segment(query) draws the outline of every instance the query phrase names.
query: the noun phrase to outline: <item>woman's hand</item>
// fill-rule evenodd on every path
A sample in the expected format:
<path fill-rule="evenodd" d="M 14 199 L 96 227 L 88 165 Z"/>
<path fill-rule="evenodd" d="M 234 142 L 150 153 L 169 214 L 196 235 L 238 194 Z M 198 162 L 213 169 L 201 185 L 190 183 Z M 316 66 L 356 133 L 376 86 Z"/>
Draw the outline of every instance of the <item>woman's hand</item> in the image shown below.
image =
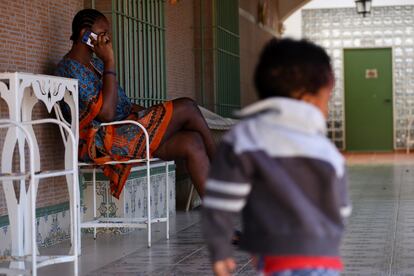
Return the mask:
<path fill-rule="evenodd" d="M 111 39 L 107 33 L 102 33 L 98 35 L 96 40 L 92 39 L 92 44 L 94 45 L 93 50 L 97 56 L 99 58 L 103 61 L 105 65 L 109 64 L 113 66 L 114 64 L 114 56 Z"/>

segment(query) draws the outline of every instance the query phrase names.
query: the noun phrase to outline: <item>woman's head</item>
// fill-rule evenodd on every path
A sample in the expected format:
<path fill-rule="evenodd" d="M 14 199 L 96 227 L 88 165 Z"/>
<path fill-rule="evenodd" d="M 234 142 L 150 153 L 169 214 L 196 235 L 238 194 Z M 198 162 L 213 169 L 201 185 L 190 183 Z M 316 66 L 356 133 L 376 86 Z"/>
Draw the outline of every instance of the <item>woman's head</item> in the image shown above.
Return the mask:
<path fill-rule="evenodd" d="M 85 9 L 80 11 L 79 11 L 75 16 L 72 23 L 72 34 L 70 38 L 73 42 L 77 42 L 81 37 L 83 33 L 85 30 L 89 30 L 93 31 L 93 27 L 95 23 L 103 22 L 107 23 L 108 22 L 105 16 L 100 12 L 94 9 Z"/>
<path fill-rule="evenodd" d="M 278 39 L 272 39 L 265 47 L 261 54 L 259 62 L 256 68 L 254 80 L 257 91 L 260 99 L 272 97 L 287 97 L 307 101 L 317 106 L 326 116 L 328 103 L 330 94 L 333 88 L 334 79 L 330 59 L 324 49 L 306 40 Z"/>

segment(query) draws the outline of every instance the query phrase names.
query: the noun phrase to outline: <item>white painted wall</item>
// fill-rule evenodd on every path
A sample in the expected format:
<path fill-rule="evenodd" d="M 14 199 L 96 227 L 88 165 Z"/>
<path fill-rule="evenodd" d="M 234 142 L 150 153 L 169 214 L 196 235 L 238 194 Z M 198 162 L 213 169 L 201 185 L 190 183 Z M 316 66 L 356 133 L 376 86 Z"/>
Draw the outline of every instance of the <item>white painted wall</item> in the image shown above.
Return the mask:
<path fill-rule="evenodd" d="M 285 31 L 283 35 L 285 37 L 290 37 L 298 39 L 302 37 L 302 22 L 301 9 L 314 9 L 329 8 L 334 8 L 355 7 L 355 0 L 313 0 L 297 11 L 290 16 L 284 23 Z M 414 5 L 414 0 L 372 0 L 373 8 L 376 6 L 382 6 L 405 5 Z"/>
<path fill-rule="evenodd" d="M 305 8 L 310 9 L 331 8 L 351 7 L 355 7 L 355 1 L 353 0 L 314 0 L 309 3 L 302 8 Z M 372 3 L 373 7 L 378 6 L 383 6 L 404 5 L 414 5 L 414 0 L 372 0 Z"/>
<path fill-rule="evenodd" d="M 288 37 L 298 39 L 302 38 L 302 17 L 301 10 L 303 9 L 300 9 L 295 12 L 283 22 L 284 30 L 283 37 Z"/>

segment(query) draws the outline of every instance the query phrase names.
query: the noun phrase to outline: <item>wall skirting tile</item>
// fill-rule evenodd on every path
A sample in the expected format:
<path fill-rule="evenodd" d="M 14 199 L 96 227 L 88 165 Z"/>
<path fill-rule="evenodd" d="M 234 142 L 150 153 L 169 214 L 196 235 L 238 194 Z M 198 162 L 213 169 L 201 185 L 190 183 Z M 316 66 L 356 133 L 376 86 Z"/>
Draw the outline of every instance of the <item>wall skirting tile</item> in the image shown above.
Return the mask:
<path fill-rule="evenodd" d="M 147 208 L 146 203 L 146 194 L 147 196 L 145 167 L 134 167 L 121 195 L 119 201 L 110 195 L 106 188 L 110 182 L 100 173 L 102 172 L 97 173 L 97 183 L 96 187 L 97 199 L 97 212 L 98 216 L 109 217 L 124 215 L 137 218 L 145 216 Z M 37 209 L 36 213 L 37 217 L 37 242 L 40 247 L 47 247 L 69 239 L 70 237 L 70 227 L 69 202 L 64 203 Z M 151 204 L 153 217 L 157 217 L 165 215 L 165 198 L 166 194 L 165 183 L 165 167 L 160 167 L 156 165 L 156 167 L 151 168 L 151 191 L 152 197 Z M 80 178 L 81 194 L 81 216 L 85 219 L 89 219 L 93 217 L 92 205 L 92 174 L 87 170 L 82 173 Z M 9 219 L 8 216 L 1 216 L 0 221 L 0 255 L 10 255 L 11 251 Z M 170 206 L 170 215 L 175 214 L 175 199 L 176 195 L 175 188 L 175 165 L 169 165 L 168 171 L 169 187 L 168 193 Z M 119 234 L 129 232 L 129 229 L 105 229 L 101 228 L 98 232 L 105 233 Z"/>

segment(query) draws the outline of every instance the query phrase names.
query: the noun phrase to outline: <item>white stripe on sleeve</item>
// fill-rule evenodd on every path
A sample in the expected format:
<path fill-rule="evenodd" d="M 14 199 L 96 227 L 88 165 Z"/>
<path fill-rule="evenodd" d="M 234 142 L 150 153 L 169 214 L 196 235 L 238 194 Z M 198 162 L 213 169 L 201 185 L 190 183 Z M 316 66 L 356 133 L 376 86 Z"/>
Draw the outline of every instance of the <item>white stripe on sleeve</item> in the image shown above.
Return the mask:
<path fill-rule="evenodd" d="M 349 206 L 341 207 L 340 209 L 340 213 L 343 218 L 346 218 L 350 216 L 352 212 L 352 206 L 348 205 Z"/>
<path fill-rule="evenodd" d="M 223 193 L 225 194 L 239 196 L 244 196 L 248 195 L 251 189 L 251 185 L 248 183 L 243 183 L 231 182 L 221 181 L 213 179 L 209 179 L 207 182 L 206 186 L 206 190 Z"/>
<path fill-rule="evenodd" d="M 211 197 L 206 196 L 203 201 L 203 206 L 205 207 L 226 211 L 237 212 L 241 210 L 244 206 L 246 202 L 244 199 L 219 199 Z"/>

